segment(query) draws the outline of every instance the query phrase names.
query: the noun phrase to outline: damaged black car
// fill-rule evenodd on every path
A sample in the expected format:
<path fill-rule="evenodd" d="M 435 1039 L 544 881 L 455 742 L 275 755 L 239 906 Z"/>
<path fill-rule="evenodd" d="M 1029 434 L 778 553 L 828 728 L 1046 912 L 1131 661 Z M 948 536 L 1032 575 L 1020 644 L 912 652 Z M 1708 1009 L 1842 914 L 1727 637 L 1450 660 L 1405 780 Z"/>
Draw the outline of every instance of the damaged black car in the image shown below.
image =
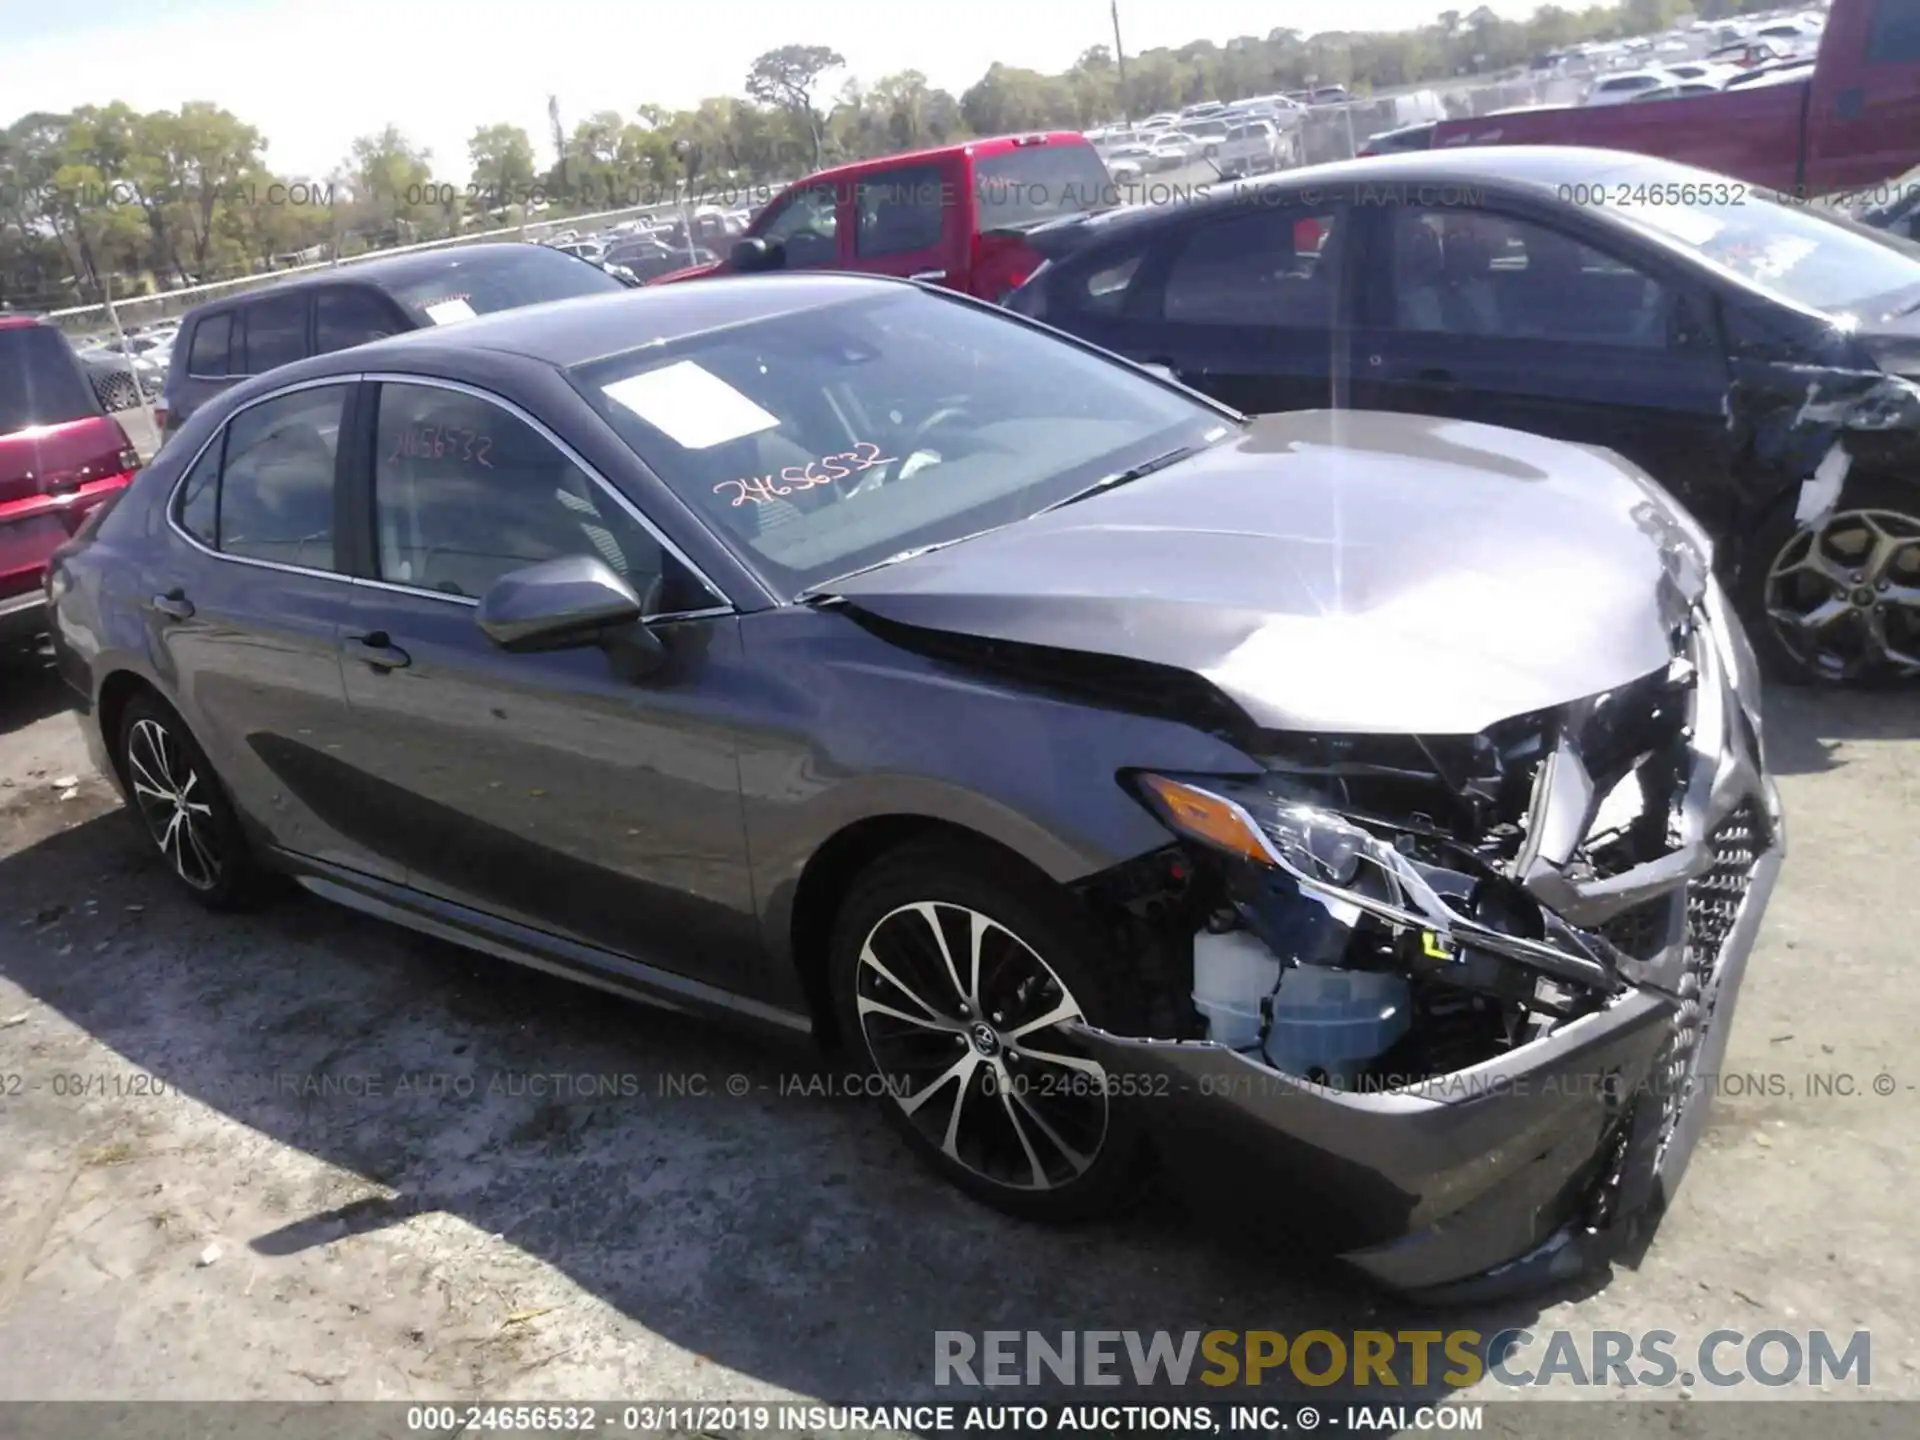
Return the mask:
<path fill-rule="evenodd" d="M 1334 406 L 1465 418 L 1612 449 L 1648 471 L 1695 515 L 1719 545 L 1721 572 L 1769 673 L 1798 682 L 1871 682 L 1920 676 L 1920 247 L 1908 239 L 1730 178 L 1645 157 L 1571 147 L 1485 146 L 1329 164 L 1217 189 L 1197 200 L 1070 218 L 1025 238 L 1049 259 L 1007 303 L 1253 414 Z"/>
<path fill-rule="evenodd" d="M 985 303 L 899 281 L 798 274 L 659 289 L 509 312 L 301 363 L 222 394 L 51 567 L 55 646 L 100 765 L 183 890 L 217 910 L 251 903 L 287 876 L 324 898 L 625 995 L 841 1043 L 911 1147 L 956 1185 L 1011 1213 L 1064 1220 L 1124 1204 L 1150 1170 L 1259 1183 L 1320 1245 L 1390 1287 L 1441 1294 L 1528 1286 L 1599 1263 L 1661 1213 L 1699 1134 L 1784 842 L 1778 799 L 1765 770 L 1755 662 L 1698 524 L 1641 470 L 1604 451 L 1449 418 L 1321 411 L 1253 420 Z"/>

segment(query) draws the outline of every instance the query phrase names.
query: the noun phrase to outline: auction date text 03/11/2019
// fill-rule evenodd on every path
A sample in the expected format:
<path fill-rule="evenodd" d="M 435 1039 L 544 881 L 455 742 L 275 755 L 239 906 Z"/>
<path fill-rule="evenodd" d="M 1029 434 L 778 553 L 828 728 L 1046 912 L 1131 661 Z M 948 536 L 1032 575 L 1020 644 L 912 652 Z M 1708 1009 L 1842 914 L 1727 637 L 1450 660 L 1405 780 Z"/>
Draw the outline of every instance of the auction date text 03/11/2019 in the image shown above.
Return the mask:
<path fill-rule="evenodd" d="M 1478 1432 L 1484 1429 L 1484 1408 L 1478 1403 L 1347 1405 L 1333 1410 L 1304 1404 L 1200 1405 L 1128 1404 L 988 1405 L 918 1404 L 901 1405 L 745 1404 L 612 1402 L 608 1403 L 492 1405 L 488 1404 L 408 1406 L 405 1428 L 417 1434 L 522 1433 L 548 1431 L 666 1437 L 720 1431 L 746 1435 L 845 1433 L 982 1434 L 1138 1433 L 1243 1434 L 1312 1433 L 1325 1428 L 1370 1433 L 1415 1431 Z"/>

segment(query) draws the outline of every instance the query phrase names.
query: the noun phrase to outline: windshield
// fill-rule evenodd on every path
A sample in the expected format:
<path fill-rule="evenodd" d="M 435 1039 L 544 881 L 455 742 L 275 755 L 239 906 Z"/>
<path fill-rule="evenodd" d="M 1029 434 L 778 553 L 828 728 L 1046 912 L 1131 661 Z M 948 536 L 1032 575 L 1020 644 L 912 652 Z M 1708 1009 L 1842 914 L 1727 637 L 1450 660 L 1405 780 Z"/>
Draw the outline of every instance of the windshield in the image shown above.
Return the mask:
<path fill-rule="evenodd" d="M 648 347 L 575 368 L 568 378 L 646 464 L 738 551 L 775 593 L 790 598 L 813 585 L 919 547 L 951 541 L 1016 521 L 1120 471 L 1186 446 L 1204 445 L 1231 432 L 1232 421 L 1152 380 L 1000 314 L 913 290 L 788 313 L 666 347 Z"/>
<path fill-rule="evenodd" d="M 977 225 L 982 232 L 1071 214 L 1113 203 L 1110 176 L 1096 151 L 1088 144 L 1048 144 L 1023 146 L 984 158 L 978 162 L 976 185 Z"/>
<path fill-rule="evenodd" d="M 1630 201 L 1616 208 L 1647 227 L 1677 239 L 1706 258 L 1799 305 L 1828 312 L 1861 312 L 1878 319 L 1895 297 L 1920 286 L 1920 245 L 1871 229 L 1821 208 L 1776 202 L 1738 185 L 1668 185 L 1677 171 L 1622 172 L 1620 186 L 1608 189 Z M 1674 204 L 1660 203 L 1670 192 L 1728 192 L 1727 200 Z"/>
<path fill-rule="evenodd" d="M 46 325 L 33 324 L 0 328 L 0 437 L 29 428 L 64 423 L 101 413 L 96 397 L 60 334 Z"/>
<path fill-rule="evenodd" d="M 465 253 L 455 250 L 428 257 L 413 269 L 382 277 L 382 287 L 411 312 L 437 325 L 476 315 L 593 294 L 623 292 L 627 287 L 598 267 L 551 246 L 528 244 Z"/>

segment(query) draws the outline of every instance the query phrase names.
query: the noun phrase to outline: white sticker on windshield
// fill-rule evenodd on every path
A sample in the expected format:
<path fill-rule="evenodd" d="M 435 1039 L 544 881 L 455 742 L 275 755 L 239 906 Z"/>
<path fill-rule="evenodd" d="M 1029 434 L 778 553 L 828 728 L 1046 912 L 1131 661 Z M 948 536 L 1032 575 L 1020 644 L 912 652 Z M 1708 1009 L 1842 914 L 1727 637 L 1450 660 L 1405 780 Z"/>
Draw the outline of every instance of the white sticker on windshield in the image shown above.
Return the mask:
<path fill-rule="evenodd" d="M 681 361 L 601 387 L 608 398 L 625 407 L 687 449 L 702 450 L 779 426 L 779 420 L 725 381 L 691 361 Z"/>
<path fill-rule="evenodd" d="M 476 312 L 465 298 L 454 298 L 424 307 L 425 314 L 437 325 L 443 325 L 476 317 Z"/>

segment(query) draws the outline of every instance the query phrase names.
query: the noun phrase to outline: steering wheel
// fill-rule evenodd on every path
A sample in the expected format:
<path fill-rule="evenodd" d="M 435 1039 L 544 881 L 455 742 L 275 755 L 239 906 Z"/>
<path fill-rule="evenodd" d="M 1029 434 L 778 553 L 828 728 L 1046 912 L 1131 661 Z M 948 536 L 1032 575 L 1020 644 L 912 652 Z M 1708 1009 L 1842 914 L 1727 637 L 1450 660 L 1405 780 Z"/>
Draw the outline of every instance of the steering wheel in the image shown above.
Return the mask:
<path fill-rule="evenodd" d="M 941 405 L 909 431 L 903 448 L 910 454 L 922 447 L 924 441 L 941 426 L 954 419 L 967 416 L 971 413 L 964 404 Z"/>

